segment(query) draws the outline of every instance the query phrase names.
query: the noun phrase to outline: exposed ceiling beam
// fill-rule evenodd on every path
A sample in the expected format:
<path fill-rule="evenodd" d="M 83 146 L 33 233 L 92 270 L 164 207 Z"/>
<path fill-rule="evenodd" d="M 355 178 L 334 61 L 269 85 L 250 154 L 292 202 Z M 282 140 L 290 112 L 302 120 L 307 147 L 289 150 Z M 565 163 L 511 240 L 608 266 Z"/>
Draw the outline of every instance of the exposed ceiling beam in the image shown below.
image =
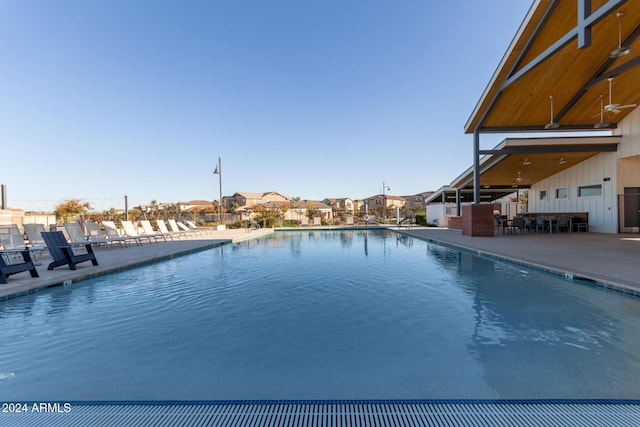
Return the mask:
<path fill-rule="evenodd" d="M 482 133 L 525 133 L 529 132 L 544 133 L 549 133 L 549 130 L 545 129 L 544 125 L 539 125 L 535 126 L 504 126 L 482 127 L 477 130 Z M 592 131 L 594 128 L 594 123 L 588 124 L 561 125 L 559 128 L 553 129 L 553 132 L 572 131 Z M 617 125 L 612 123 L 607 129 L 600 129 L 604 131 L 616 129 Z"/>
<path fill-rule="evenodd" d="M 581 20 L 579 19 L 578 25 L 571 30 L 531 61 L 508 78 L 500 87 L 500 91 L 504 91 L 505 89 L 549 58 L 573 40 L 577 38 L 579 34 L 599 22 L 628 0 L 610 0 L 595 12 Z M 580 4 L 585 0 L 578 0 Z M 580 11 L 577 13 L 580 15 Z"/>
<path fill-rule="evenodd" d="M 613 152 L 617 151 L 617 143 L 612 144 L 601 144 L 579 145 L 564 145 L 542 146 L 534 147 L 530 146 L 520 147 L 513 147 L 496 150 L 480 150 L 479 154 L 488 155 L 486 154 L 499 155 L 522 154 L 560 153 L 575 152 Z"/>
<path fill-rule="evenodd" d="M 640 57 L 636 57 L 623 65 L 615 69 L 609 70 L 609 67 L 617 60 L 614 58 L 608 58 L 601 68 L 596 71 L 590 80 L 581 88 L 577 91 L 574 95 L 556 115 L 554 119 L 557 122 L 561 121 L 562 119 L 576 104 L 587 92 L 590 88 L 608 79 L 616 76 L 635 67 L 640 64 Z M 622 45 L 628 46 L 636 40 L 640 35 L 640 25 L 633 30 L 629 37 L 627 37 Z"/>
<path fill-rule="evenodd" d="M 593 78 L 588 81 L 583 88 L 583 90 L 587 90 L 605 81 L 609 78 L 613 78 L 623 73 L 640 65 L 640 57 L 635 57 L 617 68 L 609 69 L 609 67 L 614 60 L 612 59 L 608 60 L 598 72 L 594 74 Z M 634 42 L 640 35 L 640 26 L 637 26 L 633 33 L 635 36 L 633 39 Z M 623 45 L 628 45 L 632 43 L 628 37 Z"/>

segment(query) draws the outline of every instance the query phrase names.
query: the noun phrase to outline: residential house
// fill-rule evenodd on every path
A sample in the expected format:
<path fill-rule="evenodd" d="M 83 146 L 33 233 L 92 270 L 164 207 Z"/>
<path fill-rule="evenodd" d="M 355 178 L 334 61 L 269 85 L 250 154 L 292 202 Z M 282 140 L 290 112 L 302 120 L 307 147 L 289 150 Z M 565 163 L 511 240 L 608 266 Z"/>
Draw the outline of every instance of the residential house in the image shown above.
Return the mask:
<path fill-rule="evenodd" d="M 170 211 L 172 207 L 177 206 L 173 204 L 167 203 L 159 203 L 154 205 L 150 204 L 143 204 L 133 207 L 133 209 L 137 209 L 144 215 L 148 217 L 158 214 L 161 212 Z"/>
<path fill-rule="evenodd" d="M 266 211 L 275 211 L 282 215 L 284 222 L 302 222 L 303 217 L 308 218 L 309 210 L 312 209 L 316 212 L 314 217 L 319 217 L 326 221 L 330 221 L 332 217 L 332 208 L 324 203 L 318 201 L 302 200 L 293 202 L 289 201 L 283 201 L 269 202 L 253 205 L 252 208 L 245 211 L 246 216 L 254 218 L 257 210 Z"/>
<path fill-rule="evenodd" d="M 228 211 L 246 211 L 251 210 L 253 206 L 267 204 L 265 203 L 285 202 L 289 202 L 290 198 L 275 192 L 256 193 L 246 192 L 237 192 L 230 196 L 226 196 L 222 198 L 223 207 Z"/>
<path fill-rule="evenodd" d="M 370 212 L 372 209 L 379 208 L 402 207 L 406 205 L 406 201 L 405 198 L 398 196 L 394 196 L 386 194 L 381 194 L 372 196 L 365 199 L 365 203 Z"/>
<path fill-rule="evenodd" d="M 365 215 L 373 215 L 385 217 L 389 215 L 392 210 L 395 216 L 395 208 L 403 208 L 406 204 L 405 198 L 386 194 L 380 194 L 366 198 L 360 206 L 360 212 Z"/>
<path fill-rule="evenodd" d="M 366 200 L 364 199 L 356 199 L 354 200 L 353 201 L 354 213 L 364 213 L 365 209 L 364 207 L 365 207 Z"/>
<path fill-rule="evenodd" d="M 429 197 L 434 193 L 431 191 L 422 192 L 414 195 L 408 196 L 403 196 L 406 202 L 405 206 L 406 206 L 413 211 L 418 212 L 424 212 L 426 208 L 426 201 L 428 197 Z"/>
<path fill-rule="evenodd" d="M 354 204 L 352 199 L 348 198 L 326 198 L 320 202 L 331 207 L 333 212 L 334 218 L 343 214 L 353 215 L 354 211 Z"/>
<path fill-rule="evenodd" d="M 302 216 L 308 216 L 309 209 L 315 210 L 317 216 L 325 220 L 331 220 L 333 216 L 332 207 L 320 201 L 306 200 L 303 200 L 291 203 L 288 212 L 289 218 L 298 222 Z"/>
<path fill-rule="evenodd" d="M 212 201 L 202 200 L 193 200 L 185 202 L 178 202 L 179 212 L 188 211 L 210 211 L 214 208 L 214 204 Z"/>

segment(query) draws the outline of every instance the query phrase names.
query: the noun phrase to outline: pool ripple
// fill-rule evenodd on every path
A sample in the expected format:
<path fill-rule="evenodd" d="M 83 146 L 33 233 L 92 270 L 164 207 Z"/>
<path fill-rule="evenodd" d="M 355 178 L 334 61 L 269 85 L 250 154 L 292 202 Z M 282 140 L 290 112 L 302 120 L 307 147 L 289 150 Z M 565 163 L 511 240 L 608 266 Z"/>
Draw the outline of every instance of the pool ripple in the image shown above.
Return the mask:
<path fill-rule="evenodd" d="M 391 232 L 350 232 L 276 233 L 268 238 L 218 248 L 0 303 L 0 326 L 5 332 L 1 337 L 0 372 L 15 374 L 0 383 L 0 399 L 156 400 L 245 399 L 580 398 L 638 398 L 640 339 L 638 300 L 540 272 L 493 261 L 411 238 L 399 238 Z"/>

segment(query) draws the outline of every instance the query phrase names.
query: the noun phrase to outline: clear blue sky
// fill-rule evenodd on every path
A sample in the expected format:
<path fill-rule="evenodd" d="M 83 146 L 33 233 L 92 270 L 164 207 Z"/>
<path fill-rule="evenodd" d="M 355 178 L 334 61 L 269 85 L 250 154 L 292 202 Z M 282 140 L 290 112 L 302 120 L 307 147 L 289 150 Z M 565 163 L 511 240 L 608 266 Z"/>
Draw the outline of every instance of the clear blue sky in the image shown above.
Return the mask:
<path fill-rule="evenodd" d="M 46 211 L 65 199 L 78 198 L 99 210 L 122 206 L 125 193 L 131 205 L 219 198 L 218 176 L 212 174 L 219 155 L 222 159 L 223 194 L 274 191 L 303 198 L 348 197 L 356 199 L 380 193 L 384 181 L 393 195 L 408 195 L 440 188 L 472 164 L 472 136 L 463 134 L 463 127 L 531 5 L 530 0 L 439 1 L 417 0 L 101 0 L 0 0 L 0 98 L 1 184 L 7 184 L 9 207 Z"/>

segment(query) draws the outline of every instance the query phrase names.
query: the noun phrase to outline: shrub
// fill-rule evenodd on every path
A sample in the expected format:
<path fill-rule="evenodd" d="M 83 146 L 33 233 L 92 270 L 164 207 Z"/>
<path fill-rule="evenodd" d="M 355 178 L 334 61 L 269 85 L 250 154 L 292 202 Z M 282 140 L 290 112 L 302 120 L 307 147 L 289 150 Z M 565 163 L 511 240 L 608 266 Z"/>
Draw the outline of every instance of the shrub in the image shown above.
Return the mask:
<path fill-rule="evenodd" d="M 427 225 L 426 214 L 427 213 L 417 213 L 415 216 L 415 220 L 417 225 Z"/>

